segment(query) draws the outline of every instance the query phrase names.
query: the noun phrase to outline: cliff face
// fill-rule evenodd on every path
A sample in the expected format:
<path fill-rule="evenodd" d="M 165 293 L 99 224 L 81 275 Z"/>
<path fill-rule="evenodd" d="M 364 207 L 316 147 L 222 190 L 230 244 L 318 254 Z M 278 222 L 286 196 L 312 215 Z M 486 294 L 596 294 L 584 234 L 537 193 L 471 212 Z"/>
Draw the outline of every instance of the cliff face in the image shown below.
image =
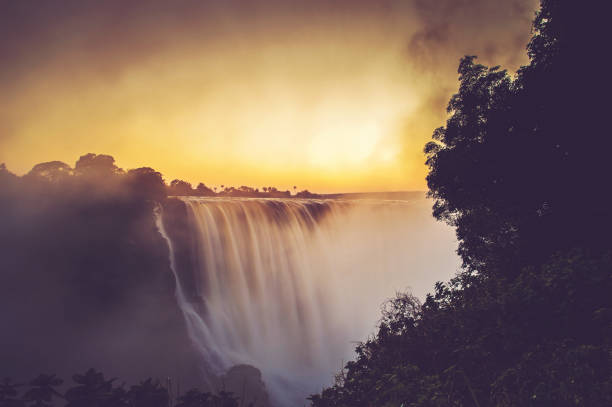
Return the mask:
<path fill-rule="evenodd" d="M 197 295 L 194 289 L 196 285 L 194 280 L 195 272 L 196 253 L 197 249 L 193 229 L 190 225 L 187 208 L 184 202 L 177 198 L 169 198 L 164 201 L 162 206 L 164 227 L 173 246 L 173 253 L 175 258 L 177 271 L 189 298 L 193 299 Z"/>
<path fill-rule="evenodd" d="M 26 380 L 40 373 L 55 373 L 66 379 L 93 366 L 107 375 L 132 383 L 150 377 L 181 377 L 183 382 L 197 384 L 197 368 L 194 363 L 182 316 L 174 298 L 174 285 L 168 262 L 168 248 L 154 226 L 153 202 L 108 185 L 70 184 L 38 184 L 15 178 L 12 183 L 2 182 L 0 205 L 0 312 L 1 331 L 0 340 L 0 375 Z"/>

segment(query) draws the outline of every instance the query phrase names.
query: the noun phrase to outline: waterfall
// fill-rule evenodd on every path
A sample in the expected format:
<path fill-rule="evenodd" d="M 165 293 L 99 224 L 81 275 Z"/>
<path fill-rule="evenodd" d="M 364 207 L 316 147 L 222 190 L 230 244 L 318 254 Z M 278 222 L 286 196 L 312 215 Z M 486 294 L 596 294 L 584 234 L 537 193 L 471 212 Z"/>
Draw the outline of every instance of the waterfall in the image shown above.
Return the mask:
<path fill-rule="evenodd" d="M 279 405 L 303 405 L 305 396 L 332 382 L 333 376 L 350 357 L 356 341 L 363 340 L 374 331 L 381 304 L 398 290 L 410 288 L 420 295 L 437 280 L 446 278 L 456 270 L 457 259 L 441 253 L 452 253 L 455 243 L 451 230 L 432 221 L 424 198 L 408 200 L 322 200 L 180 197 L 187 209 L 189 234 L 192 238 L 192 270 L 177 270 L 174 247 L 162 220 L 162 208 L 157 209 L 157 227 L 169 246 L 171 267 L 176 281 L 176 298 L 183 312 L 190 337 L 209 369 L 218 374 L 235 364 L 251 364 L 261 369 L 271 395 Z M 444 267 L 443 274 L 435 278 L 427 269 L 431 265 L 432 270 Z"/>

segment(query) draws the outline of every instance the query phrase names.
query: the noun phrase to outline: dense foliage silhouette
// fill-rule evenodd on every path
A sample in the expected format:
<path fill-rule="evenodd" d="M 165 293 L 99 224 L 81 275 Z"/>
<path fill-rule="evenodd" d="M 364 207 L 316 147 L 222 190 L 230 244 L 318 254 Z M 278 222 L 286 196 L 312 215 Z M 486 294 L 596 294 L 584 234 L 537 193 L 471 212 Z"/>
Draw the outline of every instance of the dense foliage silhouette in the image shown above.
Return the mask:
<path fill-rule="evenodd" d="M 20 388 L 27 385 L 14 383 L 6 377 L 0 384 L 0 407 L 52 407 L 56 406 L 73 407 L 237 407 L 254 407 L 256 401 L 247 400 L 223 389 L 213 393 L 192 389 L 183 394 L 173 395 L 173 389 L 163 385 L 159 382 L 150 378 L 128 388 L 124 384 L 116 385 L 117 379 L 106 379 L 102 373 L 90 368 L 85 373 L 72 375 L 73 386 L 62 392 L 58 389 L 64 382 L 54 375 L 41 374 L 27 384 L 29 388 L 20 393 Z"/>
<path fill-rule="evenodd" d="M 319 198 L 323 196 L 313 193 L 307 190 L 297 191 L 297 186 L 293 186 L 294 192 L 293 196 L 289 190 L 282 191 L 274 187 L 263 187 L 262 189 L 246 186 L 234 187 L 222 185 L 218 192 L 216 187 L 212 188 L 207 187 L 204 183 L 199 183 L 195 189 L 191 184 L 182 180 L 175 179 L 171 181 L 167 188 L 167 194 L 170 196 L 183 196 L 220 197 L 239 197 L 262 198 Z"/>
<path fill-rule="evenodd" d="M 459 66 L 460 90 L 449 100 L 447 125 L 436 130 L 426 147 L 429 194 L 434 200 L 433 216 L 456 227 L 464 269 L 448 283 L 438 283 L 423 304 L 408 294 L 401 294 L 387 304 L 376 335 L 358 346 L 356 360 L 347 363 L 333 386 L 310 398 L 314 407 L 335 406 L 612 406 L 612 277 L 610 192 L 606 186 L 610 172 L 607 133 L 597 70 L 583 59 L 585 51 L 597 49 L 597 10 L 561 0 L 544 0 L 534 22 L 534 34 L 527 48 L 531 63 L 512 76 L 498 67 L 486 67 L 476 63 L 474 55 L 463 58 Z"/>

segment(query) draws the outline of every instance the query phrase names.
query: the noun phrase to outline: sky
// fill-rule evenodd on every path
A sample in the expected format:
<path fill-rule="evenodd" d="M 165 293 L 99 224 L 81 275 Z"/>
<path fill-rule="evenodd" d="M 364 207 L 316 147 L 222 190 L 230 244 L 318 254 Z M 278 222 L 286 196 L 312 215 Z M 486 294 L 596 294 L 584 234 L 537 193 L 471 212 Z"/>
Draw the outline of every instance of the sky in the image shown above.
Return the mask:
<path fill-rule="evenodd" d="M 499 65 L 512 71 L 527 62 L 525 47 L 531 34 L 531 24 L 537 5 L 537 0 L 250 0 L 148 1 L 100 0 L 0 0 L 0 159 L 11 171 L 22 175 L 38 163 L 57 159 L 73 165 L 79 156 L 89 152 L 113 155 L 121 168 L 152 167 L 161 172 L 167 181 L 177 178 L 211 186 L 227 185 L 272 186 L 327 192 L 426 190 L 423 147 L 435 128 L 445 124 L 447 99 L 457 90 L 457 65 L 462 55 L 478 55 L 480 63 Z"/>

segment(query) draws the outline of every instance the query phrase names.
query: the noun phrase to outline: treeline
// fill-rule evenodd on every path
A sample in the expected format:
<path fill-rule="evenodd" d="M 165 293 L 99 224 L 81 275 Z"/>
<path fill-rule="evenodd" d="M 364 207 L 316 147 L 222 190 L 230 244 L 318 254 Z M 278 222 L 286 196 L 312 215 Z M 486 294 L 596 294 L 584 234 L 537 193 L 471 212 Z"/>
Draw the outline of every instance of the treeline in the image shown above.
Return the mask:
<path fill-rule="evenodd" d="M 449 283 L 438 283 L 422 304 L 409 294 L 400 294 L 386 305 L 376 334 L 356 348 L 356 359 L 347 363 L 332 386 L 310 397 L 313 407 L 488 406 L 612 406 L 612 196 L 608 180 L 612 170 L 606 94 L 601 85 L 609 80 L 603 65 L 589 59 L 602 53 L 604 4 L 585 5 L 561 0 L 543 0 L 534 22 L 534 34 L 527 48 L 531 62 L 512 76 L 500 68 L 478 65 L 473 56 L 464 57 L 459 66 L 460 90 L 449 100 L 447 125 L 436 130 L 424 151 L 427 155 L 429 196 L 434 199 L 433 215 L 456 228 L 463 268 Z"/>
<path fill-rule="evenodd" d="M 182 394 L 172 388 L 172 383 L 163 384 L 150 378 L 128 388 L 124 384 L 117 384 L 117 378 L 108 379 L 100 372 L 90 369 L 82 374 L 76 374 L 72 376 L 73 386 L 62 392 L 63 380 L 53 375 L 41 374 L 27 383 L 17 383 L 8 378 L 3 379 L 0 383 L 0 407 L 52 407 L 61 405 L 65 407 L 240 407 L 254 407 L 256 401 L 245 402 L 244 397 L 239 397 L 233 393 L 222 390 L 216 393 L 204 392 L 197 389 L 192 389 Z"/>
<path fill-rule="evenodd" d="M 190 183 L 181 180 L 175 179 L 167 186 L 168 195 L 175 196 L 203 196 L 210 197 L 214 196 L 225 197 L 249 197 L 272 198 L 320 198 L 322 195 L 314 194 L 307 190 L 297 191 L 297 186 L 293 186 L 294 192 L 293 196 L 289 190 L 281 191 L 274 187 L 263 187 L 262 189 L 245 186 L 241 186 L 237 188 L 233 187 L 227 187 L 223 185 L 218 189 L 217 187 L 209 188 L 203 183 L 199 183 L 194 189 Z"/>
<path fill-rule="evenodd" d="M 54 184 L 65 184 L 69 182 L 85 178 L 91 180 L 95 178 L 103 181 L 104 177 L 125 178 L 129 193 L 136 189 L 158 201 L 166 196 L 239 197 L 284 198 L 317 198 L 322 197 L 307 190 L 298 191 L 295 185 L 292 192 L 288 190 L 283 191 L 271 186 L 260 189 L 247 186 L 234 187 L 223 185 L 219 188 L 215 187 L 211 188 L 200 182 L 194 189 L 189 182 L 177 179 L 172 180 L 169 184 L 165 184 L 162 174 L 149 167 L 144 167 L 125 171 L 117 166 L 113 157 L 108 155 L 90 153 L 80 157 L 73 168 L 61 161 L 53 161 L 37 164 L 26 174 L 22 177 L 18 177 L 10 172 L 4 164 L 0 164 L 0 181 L 16 183 L 19 179 L 28 182 L 50 182 Z"/>

